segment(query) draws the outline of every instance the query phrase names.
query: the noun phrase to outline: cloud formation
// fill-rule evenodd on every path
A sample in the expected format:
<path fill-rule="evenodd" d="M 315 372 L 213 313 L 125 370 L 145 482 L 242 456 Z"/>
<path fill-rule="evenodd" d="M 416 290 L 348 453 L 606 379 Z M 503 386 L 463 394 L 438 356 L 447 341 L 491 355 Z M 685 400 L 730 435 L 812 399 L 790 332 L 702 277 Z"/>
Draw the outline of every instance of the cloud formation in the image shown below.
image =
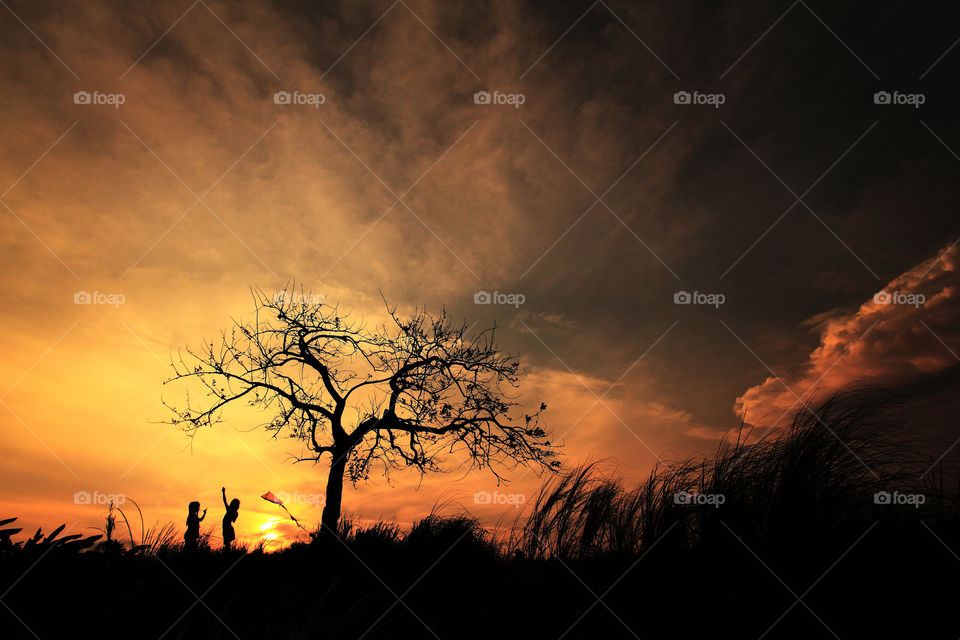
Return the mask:
<path fill-rule="evenodd" d="M 752 424 L 779 426 L 792 417 L 792 411 L 815 398 L 819 392 L 835 390 L 851 384 L 899 386 L 920 375 L 938 372 L 956 364 L 960 343 L 960 247 L 954 242 L 931 258 L 915 266 L 892 280 L 881 290 L 851 313 L 835 311 L 811 318 L 806 324 L 819 332 L 820 342 L 805 362 L 782 375 L 768 377 L 764 382 L 749 389 L 736 400 L 734 410 L 739 414 L 746 412 Z"/>

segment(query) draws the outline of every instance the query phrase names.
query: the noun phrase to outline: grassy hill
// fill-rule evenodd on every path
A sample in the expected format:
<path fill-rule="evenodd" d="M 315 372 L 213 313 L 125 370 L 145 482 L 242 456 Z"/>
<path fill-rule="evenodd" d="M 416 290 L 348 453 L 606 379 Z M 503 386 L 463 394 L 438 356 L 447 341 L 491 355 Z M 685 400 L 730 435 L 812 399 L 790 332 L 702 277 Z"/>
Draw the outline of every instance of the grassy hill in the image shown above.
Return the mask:
<path fill-rule="evenodd" d="M 213 638 L 691 638 L 714 637 L 757 638 L 957 638 L 960 620 L 954 606 L 960 593 L 960 511 L 955 477 L 922 452 L 895 398 L 879 391 L 859 390 L 833 396 L 814 410 L 798 413 L 790 429 L 759 440 L 745 431 L 736 442 L 725 442 L 713 456 L 662 465 L 636 487 L 606 475 L 602 463 L 578 468 L 550 480 L 510 535 L 496 536 L 467 515 L 429 514 L 405 532 L 385 521 L 365 527 L 343 520 L 339 537 L 316 535 L 314 544 L 298 544 L 274 554 L 255 550 L 184 552 L 169 530 L 149 547 L 128 550 L 120 544 L 55 535 L 20 540 L 10 521 L 0 535 L 0 616 L 4 638 L 60 637 Z"/>

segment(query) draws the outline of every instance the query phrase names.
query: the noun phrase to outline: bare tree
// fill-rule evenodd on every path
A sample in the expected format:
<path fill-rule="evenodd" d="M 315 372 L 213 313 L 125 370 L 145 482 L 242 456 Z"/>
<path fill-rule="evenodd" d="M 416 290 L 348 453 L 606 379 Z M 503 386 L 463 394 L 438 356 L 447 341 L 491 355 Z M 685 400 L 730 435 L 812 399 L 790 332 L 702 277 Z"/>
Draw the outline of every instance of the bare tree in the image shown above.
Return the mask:
<path fill-rule="evenodd" d="M 495 326 L 468 337 L 466 325 L 454 325 L 445 310 L 435 317 L 420 309 L 404 320 L 388 305 L 389 321 L 372 329 L 341 314 L 338 309 L 290 287 L 273 297 L 254 289 L 255 316 L 222 332 L 219 344 L 207 343 L 202 350 L 182 349 L 172 364 L 175 375 L 165 382 L 198 380 L 207 396 L 200 407 L 192 405 L 188 389 L 184 406 L 166 405 L 176 414 L 172 421 L 193 436 L 199 428 L 219 422 L 225 406 L 239 403 L 267 410 L 272 418 L 262 425 L 276 436 L 283 434 L 301 441 L 307 446 L 295 458 L 319 463 L 325 454 L 331 455 L 322 520 L 322 528 L 335 533 L 340 516 L 344 475 L 355 483 L 368 477 L 372 469 L 416 468 L 421 474 L 439 470 L 442 459 L 450 453 L 472 468 L 488 468 L 500 481 L 502 472 L 523 465 L 539 470 L 556 468 L 555 449 L 538 423 L 545 404 L 530 415 L 515 416 L 517 404 L 510 395 L 517 387 L 519 363 L 515 355 L 501 353 L 494 339 Z"/>

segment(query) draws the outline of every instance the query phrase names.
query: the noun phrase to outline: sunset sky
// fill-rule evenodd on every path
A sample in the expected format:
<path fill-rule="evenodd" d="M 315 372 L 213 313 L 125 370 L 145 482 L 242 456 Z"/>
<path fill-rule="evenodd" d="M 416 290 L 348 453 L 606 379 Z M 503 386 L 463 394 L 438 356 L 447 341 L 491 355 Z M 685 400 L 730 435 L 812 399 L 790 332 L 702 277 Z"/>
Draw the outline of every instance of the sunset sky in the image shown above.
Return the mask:
<path fill-rule="evenodd" d="M 548 403 L 543 422 L 564 445 L 564 463 L 606 459 L 628 477 L 639 478 L 657 463 L 711 451 L 738 423 L 781 426 L 804 399 L 856 381 L 945 394 L 956 389 L 960 330 L 960 126 L 950 100 L 960 65 L 955 21 L 924 11 L 863 14 L 824 3 L 747 3 L 735 10 L 683 3 L 563 2 L 187 2 L 0 2 L 0 233 L 3 295 L 0 372 L 0 517 L 18 516 L 25 526 L 101 526 L 106 506 L 75 504 L 74 493 L 122 494 L 138 501 L 147 523 L 185 520 L 188 501 L 200 500 L 218 531 L 221 485 L 242 501 L 237 533 L 249 542 L 272 532 L 287 540 L 296 533 L 280 509 L 258 498 L 267 490 L 299 496 L 290 511 L 311 524 L 319 519 L 326 468 L 290 462 L 299 445 L 231 421 L 189 438 L 171 425 L 161 399 L 177 400 L 179 390 L 163 384 L 177 348 L 198 346 L 252 311 L 251 287 L 277 291 L 292 279 L 360 319 L 383 320 L 383 297 L 405 311 L 421 305 L 483 327 L 496 323 L 503 346 L 520 354 L 522 399 L 532 407 Z M 515 506 L 474 504 L 477 490 L 533 498 L 541 479 L 521 471 L 505 486 L 484 472 L 467 474 L 450 458 L 447 473 L 424 477 L 410 471 L 347 489 L 344 513 L 407 524 L 439 504 L 467 508 L 489 524 L 513 522 Z M 474 304 L 478 292 L 522 295 L 522 304 Z M 876 104 L 876 92 L 923 97 L 922 104 Z M 700 293 L 721 304 L 675 304 L 678 292 Z M 685 105 L 677 91 L 717 103 Z M 477 103 L 476 92 L 488 92 L 504 104 Z M 76 304 L 78 292 L 98 293 L 94 304 Z M 277 91 L 306 103 L 277 104 Z"/>

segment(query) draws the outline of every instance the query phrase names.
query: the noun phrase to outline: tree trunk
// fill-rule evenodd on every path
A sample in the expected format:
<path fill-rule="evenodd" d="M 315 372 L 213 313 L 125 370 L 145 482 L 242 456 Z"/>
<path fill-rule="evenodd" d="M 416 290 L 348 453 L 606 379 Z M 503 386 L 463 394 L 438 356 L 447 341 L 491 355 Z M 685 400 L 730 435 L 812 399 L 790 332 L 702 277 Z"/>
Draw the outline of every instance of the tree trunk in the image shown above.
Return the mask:
<path fill-rule="evenodd" d="M 329 535 L 336 536 L 338 523 L 341 513 L 344 474 L 349 451 L 334 451 L 332 458 L 326 489 L 326 495 L 325 502 L 321 517 L 322 533 L 325 536 Z"/>

